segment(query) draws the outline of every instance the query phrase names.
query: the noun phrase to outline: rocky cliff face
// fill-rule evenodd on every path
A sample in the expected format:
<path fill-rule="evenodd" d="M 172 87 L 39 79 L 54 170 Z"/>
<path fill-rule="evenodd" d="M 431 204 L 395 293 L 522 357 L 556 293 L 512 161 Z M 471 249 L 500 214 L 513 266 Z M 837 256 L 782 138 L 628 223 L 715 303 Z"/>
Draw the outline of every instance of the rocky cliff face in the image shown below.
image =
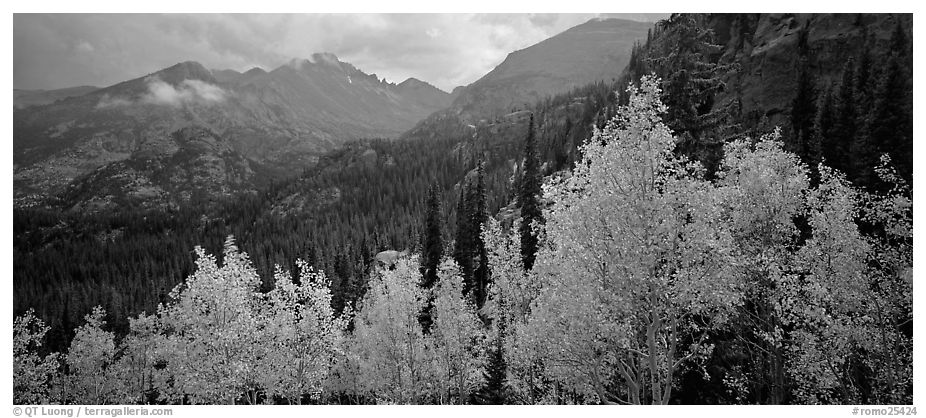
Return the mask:
<path fill-rule="evenodd" d="M 867 50 L 876 58 L 879 50 L 884 50 L 898 21 L 909 31 L 912 27 L 912 15 L 884 14 L 719 14 L 710 16 L 708 21 L 715 33 L 717 42 L 724 47 L 720 62 L 737 62 L 741 69 L 729 76 L 726 89 L 718 95 L 718 104 L 733 99 L 741 99 L 743 114 L 751 113 L 766 117 L 771 125 L 787 126 L 791 103 L 796 93 L 799 68 L 803 59 L 820 89 L 837 83 L 846 62 L 851 58 L 857 58 Z"/>
<path fill-rule="evenodd" d="M 270 72 L 254 69 L 241 73 L 228 70 L 212 71 L 195 62 L 185 62 L 143 77 L 50 104 L 14 111 L 14 194 L 18 202 L 61 192 L 69 182 L 100 167 L 130 158 L 145 147 L 163 143 L 162 139 L 185 127 L 200 127 L 222 138 L 232 150 L 253 161 L 273 168 L 283 174 L 311 166 L 320 154 L 350 140 L 367 137 L 393 137 L 406 130 L 419 120 L 450 103 L 450 95 L 424 82 L 409 80 L 398 85 L 379 80 L 376 76 L 366 74 L 331 54 L 314 54 L 311 60 L 295 60 Z"/>

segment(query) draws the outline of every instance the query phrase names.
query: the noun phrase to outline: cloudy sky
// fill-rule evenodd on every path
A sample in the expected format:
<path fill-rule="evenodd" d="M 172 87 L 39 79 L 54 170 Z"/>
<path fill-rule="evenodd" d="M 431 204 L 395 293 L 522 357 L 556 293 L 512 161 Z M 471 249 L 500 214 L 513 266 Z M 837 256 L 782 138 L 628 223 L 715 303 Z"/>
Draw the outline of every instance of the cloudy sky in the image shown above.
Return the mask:
<path fill-rule="evenodd" d="M 471 83 L 500 63 L 508 53 L 531 45 L 596 16 L 592 14 L 372 14 L 298 15 L 242 14 L 226 15 L 206 14 L 134 15 L 104 14 L 14 14 L 14 89 L 51 89 L 82 85 L 106 86 L 142 76 L 182 61 L 195 60 L 210 68 L 244 70 L 257 66 L 270 70 L 295 58 L 306 58 L 315 52 L 331 52 L 362 70 L 393 82 L 415 77 L 448 91 L 457 86 Z M 611 15 L 641 21 L 653 21 L 663 16 L 653 14 Z"/>

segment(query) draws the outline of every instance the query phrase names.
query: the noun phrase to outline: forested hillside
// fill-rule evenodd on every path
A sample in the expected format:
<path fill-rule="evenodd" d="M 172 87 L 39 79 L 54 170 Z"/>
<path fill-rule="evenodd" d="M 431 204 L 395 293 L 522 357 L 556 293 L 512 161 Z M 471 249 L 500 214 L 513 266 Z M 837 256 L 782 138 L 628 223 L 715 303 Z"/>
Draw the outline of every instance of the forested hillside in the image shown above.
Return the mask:
<path fill-rule="evenodd" d="M 359 140 L 327 154 L 299 176 L 226 198 L 157 210 L 123 208 L 102 214 L 24 207 L 14 210 L 14 303 L 17 376 L 41 376 L 31 381 L 15 380 L 14 395 L 20 402 L 125 403 L 701 403 L 900 404 L 912 402 L 912 25 L 907 15 L 677 15 L 659 23 L 632 50 L 620 80 L 594 83 L 477 121 L 439 111 L 396 140 Z"/>
<path fill-rule="evenodd" d="M 103 305 L 112 315 L 111 323 L 119 329 L 127 329 L 126 315 L 153 310 L 174 285 L 192 272 L 193 260 L 189 249 L 196 244 L 216 251 L 227 235 L 235 234 L 239 246 L 250 254 L 263 278 L 272 273 L 274 264 L 292 266 L 297 258 L 303 257 L 332 277 L 334 298 L 338 307 L 362 294 L 373 255 L 382 250 L 413 250 L 419 245 L 426 191 L 434 183 L 442 190 L 443 209 L 442 226 L 448 236 L 455 231 L 455 218 L 461 180 L 484 160 L 489 211 L 509 218 L 518 216 L 510 205 L 521 158 L 521 144 L 526 134 L 529 112 L 518 112 L 478 126 L 442 125 L 436 135 L 399 141 L 370 140 L 353 143 L 320 159 L 317 166 L 295 179 L 273 183 L 256 194 L 242 194 L 210 203 L 210 199 L 168 210 L 118 209 L 96 214 L 23 207 L 14 211 L 14 310 L 20 313 L 31 307 L 52 326 L 52 346 L 66 343 L 65 331 L 94 306 Z M 535 106 L 538 146 L 547 173 L 566 167 L 576 156 L 576 147 L 606 115 L 598 111 L 616 100 L 610 84 L 598 83 L 544 101 Z"/>
<path fill-rule="evenodd" d="M 876 173 L 891 189 L 880 195 L 854 188 L 839 171 L 820 163 L 812 186 L 809 169 L 796 155 L 784 150 L 778 133 L 728 143 L 714 180 L 707 180 L 703 167 L 674 152 L 678 140 L 661 120 L 667 109 L 659 98 L 658 78 L 646 77 L 612 119 L 581 146 L 581 159 L 569 176 L 547 180 L 542 193 L 546 207 L 539 212 L 537 158 L 531 128 L 524 144 L 525 165 L 518 202 L 522 210 L 519 233 L 505 231 L 479 200 L 484 182 L 481 165 L 461 208 L 452 255 L 442 256 L 439 189 L 431 187 L 423 255 L 400 258 L 371 272 L 362 304 L 336 312 L 331 280 L 304 261 L 274 270 L 273 285 L 267 289 L 250 259 L 230 236 L 224 241 L 221 262 L 197 246 L 195 271 L 151 314 L 129 318 L 129 333 L 119 340 L 106 327 L 105 310 L 97 307 L 76 330 L 65 358 L 40 350 L 49 328 L 30 311 L 18 318 L 14 331 L 15 395 L 20 402 L 159 403 L 564 403 L 908 403 L 912 401 L 912 211 L 909 186 L 896 173 L 888 156 L 882 156 Z M 462 234 L 474 220 L 482 228 L 478 238 L 465 246 Z"/>

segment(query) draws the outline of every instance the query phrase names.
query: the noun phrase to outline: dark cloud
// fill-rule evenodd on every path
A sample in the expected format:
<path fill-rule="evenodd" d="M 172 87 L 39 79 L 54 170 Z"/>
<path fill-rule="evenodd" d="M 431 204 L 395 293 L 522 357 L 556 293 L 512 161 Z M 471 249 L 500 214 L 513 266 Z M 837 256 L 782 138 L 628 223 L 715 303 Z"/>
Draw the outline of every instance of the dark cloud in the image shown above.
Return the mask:
<path fill-rule="evenodd" d="M 105 86 L 147 74 L 182 61 L 196 60 L 210 68 L 244 70 L 256 66 L 272 69 L 295 58 L 305 58 L 316 52 L 331 52 L 364 71 L 397 82 L 413 76 L 447 90 L 473 82 L 502 61 L 508 53 L 526 47 L 594 17 L 590 14 L 349 14 L 310 15 L 238 14 L 155 15 L 129 14 L 15 14 L 14 19 L 14 87 L 19 88 L 57 88 L 81 85 Z M 655 20 L 647 15 L 632 15 L 634 20 Z"/>

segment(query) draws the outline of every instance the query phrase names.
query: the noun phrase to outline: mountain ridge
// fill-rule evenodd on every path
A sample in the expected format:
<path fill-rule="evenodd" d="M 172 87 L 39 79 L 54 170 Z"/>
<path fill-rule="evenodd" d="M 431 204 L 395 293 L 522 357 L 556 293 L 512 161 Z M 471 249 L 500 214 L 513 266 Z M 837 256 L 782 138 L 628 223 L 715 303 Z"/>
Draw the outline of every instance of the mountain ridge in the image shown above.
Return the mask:
<path fill-rule="evenodd" d="M 100 87 L 85 85 L 55 89 L 13 89 L 13 93 L 14 109 L 23 109 L 29 107 L 50 104 L 62 99 L 84 95 L 100 89 Z"/>
<path fill-rule="evenodd" d="M 67 183 L 101 166 L 129 158 L 138 147 L 154 139 L 163 138 L 184 127 L 196 126 L 208 130 L 229 141 L 235 151 L 259 164 L 281 167 L 280 173 L 312 166 L 320 154 L 351 140 L 374 137 L 395 137 L 432 112 L 448 105 L 453 96 L 419 80 L 408 80 L 398 85 L 381 81 L 373 74 L 368 74 L 328 53 L 318 53 L 308 59 L 294 60 L 269 72 L 255 67 L 244 73 L 228 70 L 209 70 L 197 61 L 185 61 L 133 79 L 47 104 L 14 110 L 14 197 L 51 196 L 64 190 Z"/>
<path fill-rule="evenodd" d="M 525 107 L 546 97 L 565 92 L 596 81 L 606 81 L 619 77 L 629 59 L 632 43 L 645 39 L 648 30 L 653 27 L 652 23 L 610 18 L 596 18 L 568 29 L 556 35 L 528 47 L 509 53 L 501 63 L 484 76 L 462 89 L 451 107 L 476 118 L 485 118 L 507 113 L 517 107 Z"/>
<path fill-rule="evenodd" d="M 450 135 L 464 137 L 475 134 L 478 125 L 500 119 L 517 110 L 527 108 L 546 98 L 565 93 L 586 85 L 601 81 L 607 82 L 620 76 L 630 59 L 630 53 L 633 45 L 646 39 L 653 23 L 610 18 L 596 18 L 576 26 L 538 43 L 509 54 L 505 60 L 484 76 L 469 85 L 455 87 L 451 93 L 454 97 L 453 103 L 447 108 L 433 113 L 402 135 L 403 139 L 432 138 Z M 617 39 L 602 43 L 602 38 L 610 38 L 616 35 Z M 576 56 L 597 57 L 590 59 L 577 59 Z M 546 63 L 543 57 L 551 57 Z"/>
<path fill-rule="evenodd" d="M 652 24 L 611 18 L 590 20 L 531 46 L 510 53 L 502 63 L 471 85 L 458 87 L 448 93 L 412 76 L 397 84 L 366 73 L 328 52 L 313 53 L 309 58 L 295 59 L 269 71 L 256 67 L 242 73 L 235 70 L 211 70 L 196 61 L 186 61 L 49 106 L 14 114 L 14 195 L 18 198 L 60 194 L 67 184 L 100 167 L 130 159 L 143 143 L 168 143 L 162 139 L 192 125 L 206 130 L 228 142 L 234 151 L 258 166 L 273 167 L 284 173 L 312 167 L 319 156 L 353 139 L 379 137 L 409 138 L 415 136 L 467 135 L 467 128 L 482 119 L 497 117 L 543 99 L 593 82 L 612 79 L 624 69 L 632 44 L 645 37 Z"/>

